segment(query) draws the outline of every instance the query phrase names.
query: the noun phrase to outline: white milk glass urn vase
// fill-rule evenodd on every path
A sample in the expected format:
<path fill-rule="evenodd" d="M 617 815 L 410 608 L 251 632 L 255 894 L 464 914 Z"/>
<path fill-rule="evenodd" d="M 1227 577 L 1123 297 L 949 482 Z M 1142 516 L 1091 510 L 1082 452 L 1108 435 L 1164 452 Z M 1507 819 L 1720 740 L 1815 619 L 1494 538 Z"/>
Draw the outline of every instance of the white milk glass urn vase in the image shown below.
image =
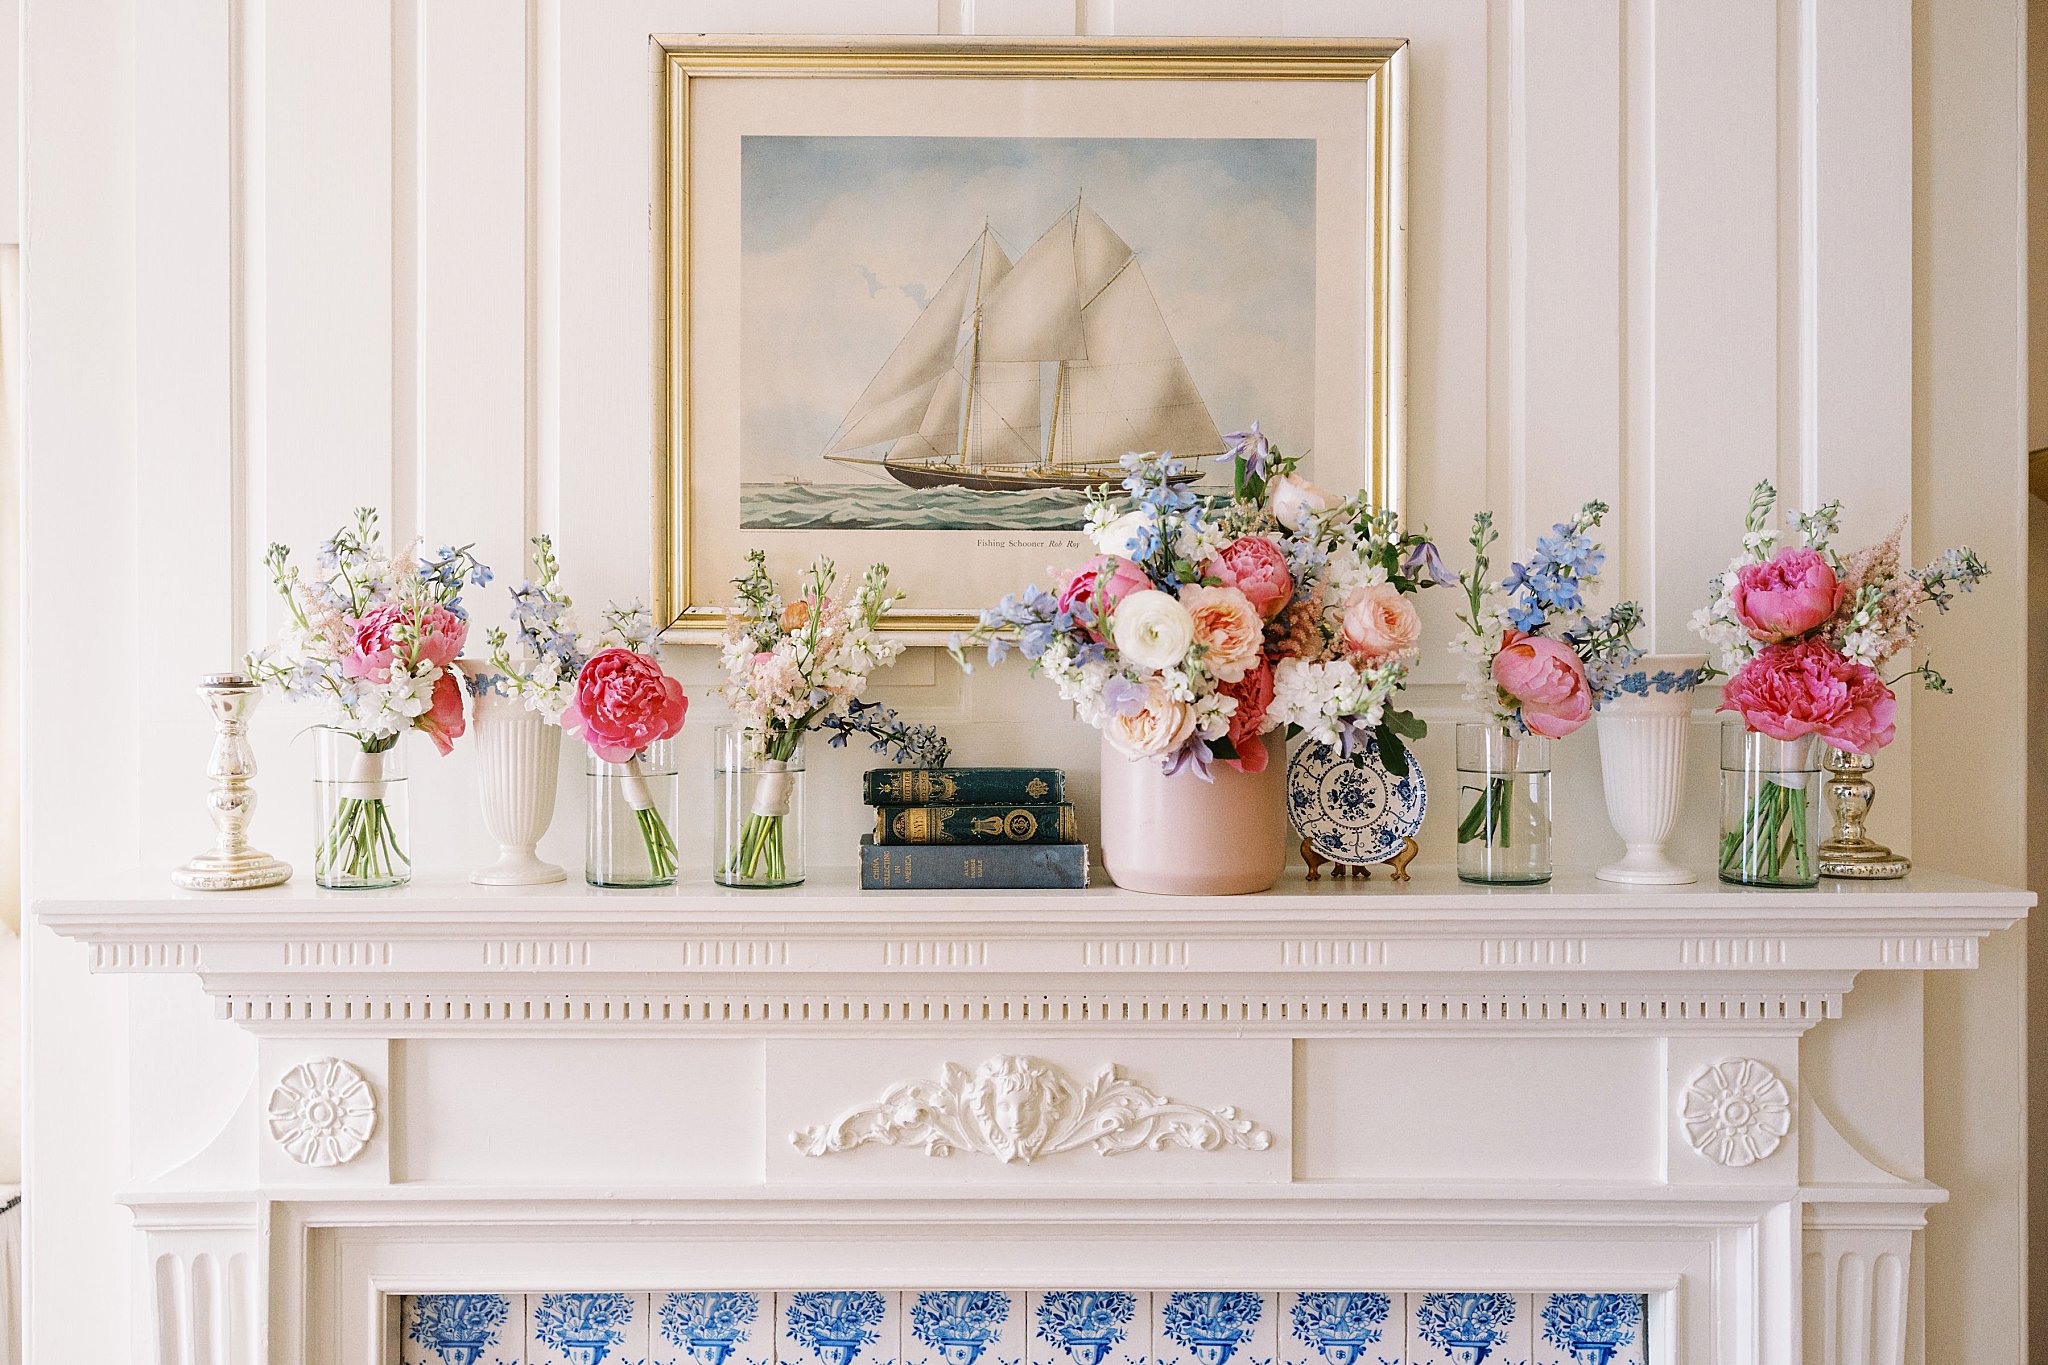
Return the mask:
<path fill-rule="evenodd" d="M 481 803 L 486 828 L 500 846 L 497 860 L 470 873 L 471 883 L 489 886 L 523 886 L 564 881 L 565 869 L 539 859 L 536 846 L 550 826 L 555 810 L 562 733 L 558 725 L 503 687 L 503 675 L 486 664 L 459 661 L 472 701 L 472 729 Z"/>
<path fill-rule="evenodd" d="M 1625 884 L 1672 885 L 1696 882 L 1697 874 L 1673 861 L 1664 851 L 1681 810 L 1692 702 L 1706 664 L 1705 655 L 1645 655 L 1621 678 L 1619 694 L 1604 702 L 1596 718 L 1605 800 L 1610 822 L 1626 847 L 1622 859 L 1597 870 L 1598 879 Z"/>

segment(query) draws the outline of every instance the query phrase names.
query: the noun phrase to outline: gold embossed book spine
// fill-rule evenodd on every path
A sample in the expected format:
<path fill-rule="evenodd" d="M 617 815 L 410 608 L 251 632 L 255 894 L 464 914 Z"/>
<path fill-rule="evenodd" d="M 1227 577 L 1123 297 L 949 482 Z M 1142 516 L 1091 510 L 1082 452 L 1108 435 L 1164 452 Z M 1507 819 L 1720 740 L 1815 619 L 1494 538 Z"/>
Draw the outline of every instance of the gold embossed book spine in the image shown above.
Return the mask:
<path fill-rule="evenodd" d="M 883 845 L 940 844 L 1047 844 L 1080 842 L 1078 818 L 1071 803 L 1037 806 L 963 805 L 877 806 L 874 842 Z"/>
<path fill-rule="evenodd" d="M 864 803 L 873 806 L 908 806 L 938 804 L 1051 805 L 1064 800 L 1064 775 L 1061 770 L 1046 768 L 898 768 L 871 769 L 864 774 Z"/>

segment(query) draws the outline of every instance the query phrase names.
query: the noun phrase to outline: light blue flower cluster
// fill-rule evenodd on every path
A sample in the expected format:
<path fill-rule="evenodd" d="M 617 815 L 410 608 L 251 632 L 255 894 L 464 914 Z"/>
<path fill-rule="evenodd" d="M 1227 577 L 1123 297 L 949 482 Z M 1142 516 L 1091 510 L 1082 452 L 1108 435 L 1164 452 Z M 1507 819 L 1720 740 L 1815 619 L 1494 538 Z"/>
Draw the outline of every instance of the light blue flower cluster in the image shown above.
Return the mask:
<path fill-rule="evenodd" d="M 1584 611 L 1583 585 L 1598 574 L 1606 557 L 1588 533 L 1608 510 L 1603 503 L 1590 503 L 1571 521 L 1554 525 L 1552 533 L 1538 538 L 1534 555 L 1528 564 L 1514 563 L 1502 587 L 1517 598 L 1508 613 L 1509 622 L 1515 629 L 1534 634 L 1553 618 Z"/>

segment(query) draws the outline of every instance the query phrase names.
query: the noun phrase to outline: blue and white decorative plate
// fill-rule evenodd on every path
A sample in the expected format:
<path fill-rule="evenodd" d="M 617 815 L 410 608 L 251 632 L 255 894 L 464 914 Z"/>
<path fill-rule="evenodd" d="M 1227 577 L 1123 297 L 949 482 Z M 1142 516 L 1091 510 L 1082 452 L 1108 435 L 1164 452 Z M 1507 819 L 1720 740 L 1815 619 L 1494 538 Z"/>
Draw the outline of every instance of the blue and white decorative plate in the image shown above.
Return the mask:
<path fill-rule="evenodd" d="M 1375 741 L 1369 737 L 1362 751 L 1347 760 L 1332 747 L 1313 740 L 1299 747 L 1288 765 L 1287 780 L 1288 809 L 1295 828 L 1324 859 L 1359 867 L 1383 861 L 1400 849 L 1403 839 L 1415 837 L 1423 822 L 1427 803 L 1426 784 L 1411 749 L 1408 776 L 1395 778 L 1386 769 Z"/>

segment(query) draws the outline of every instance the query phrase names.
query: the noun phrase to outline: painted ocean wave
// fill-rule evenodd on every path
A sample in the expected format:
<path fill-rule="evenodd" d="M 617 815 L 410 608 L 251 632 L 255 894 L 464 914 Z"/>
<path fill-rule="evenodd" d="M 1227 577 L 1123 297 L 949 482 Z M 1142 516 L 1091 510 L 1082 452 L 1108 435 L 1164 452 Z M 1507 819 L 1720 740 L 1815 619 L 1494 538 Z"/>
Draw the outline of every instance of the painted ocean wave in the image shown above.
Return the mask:
<path fill-rule="evenodd" d="M 744 529 L 811 530 L 1078 530 L 1085 521 L 1087 501 L 1083 493 L 1060 489 L 994 492 L 952 488 L 914 489 L 880 482 L 873 484 L 744 484 L 741 491 L 741 516 Z"/>

